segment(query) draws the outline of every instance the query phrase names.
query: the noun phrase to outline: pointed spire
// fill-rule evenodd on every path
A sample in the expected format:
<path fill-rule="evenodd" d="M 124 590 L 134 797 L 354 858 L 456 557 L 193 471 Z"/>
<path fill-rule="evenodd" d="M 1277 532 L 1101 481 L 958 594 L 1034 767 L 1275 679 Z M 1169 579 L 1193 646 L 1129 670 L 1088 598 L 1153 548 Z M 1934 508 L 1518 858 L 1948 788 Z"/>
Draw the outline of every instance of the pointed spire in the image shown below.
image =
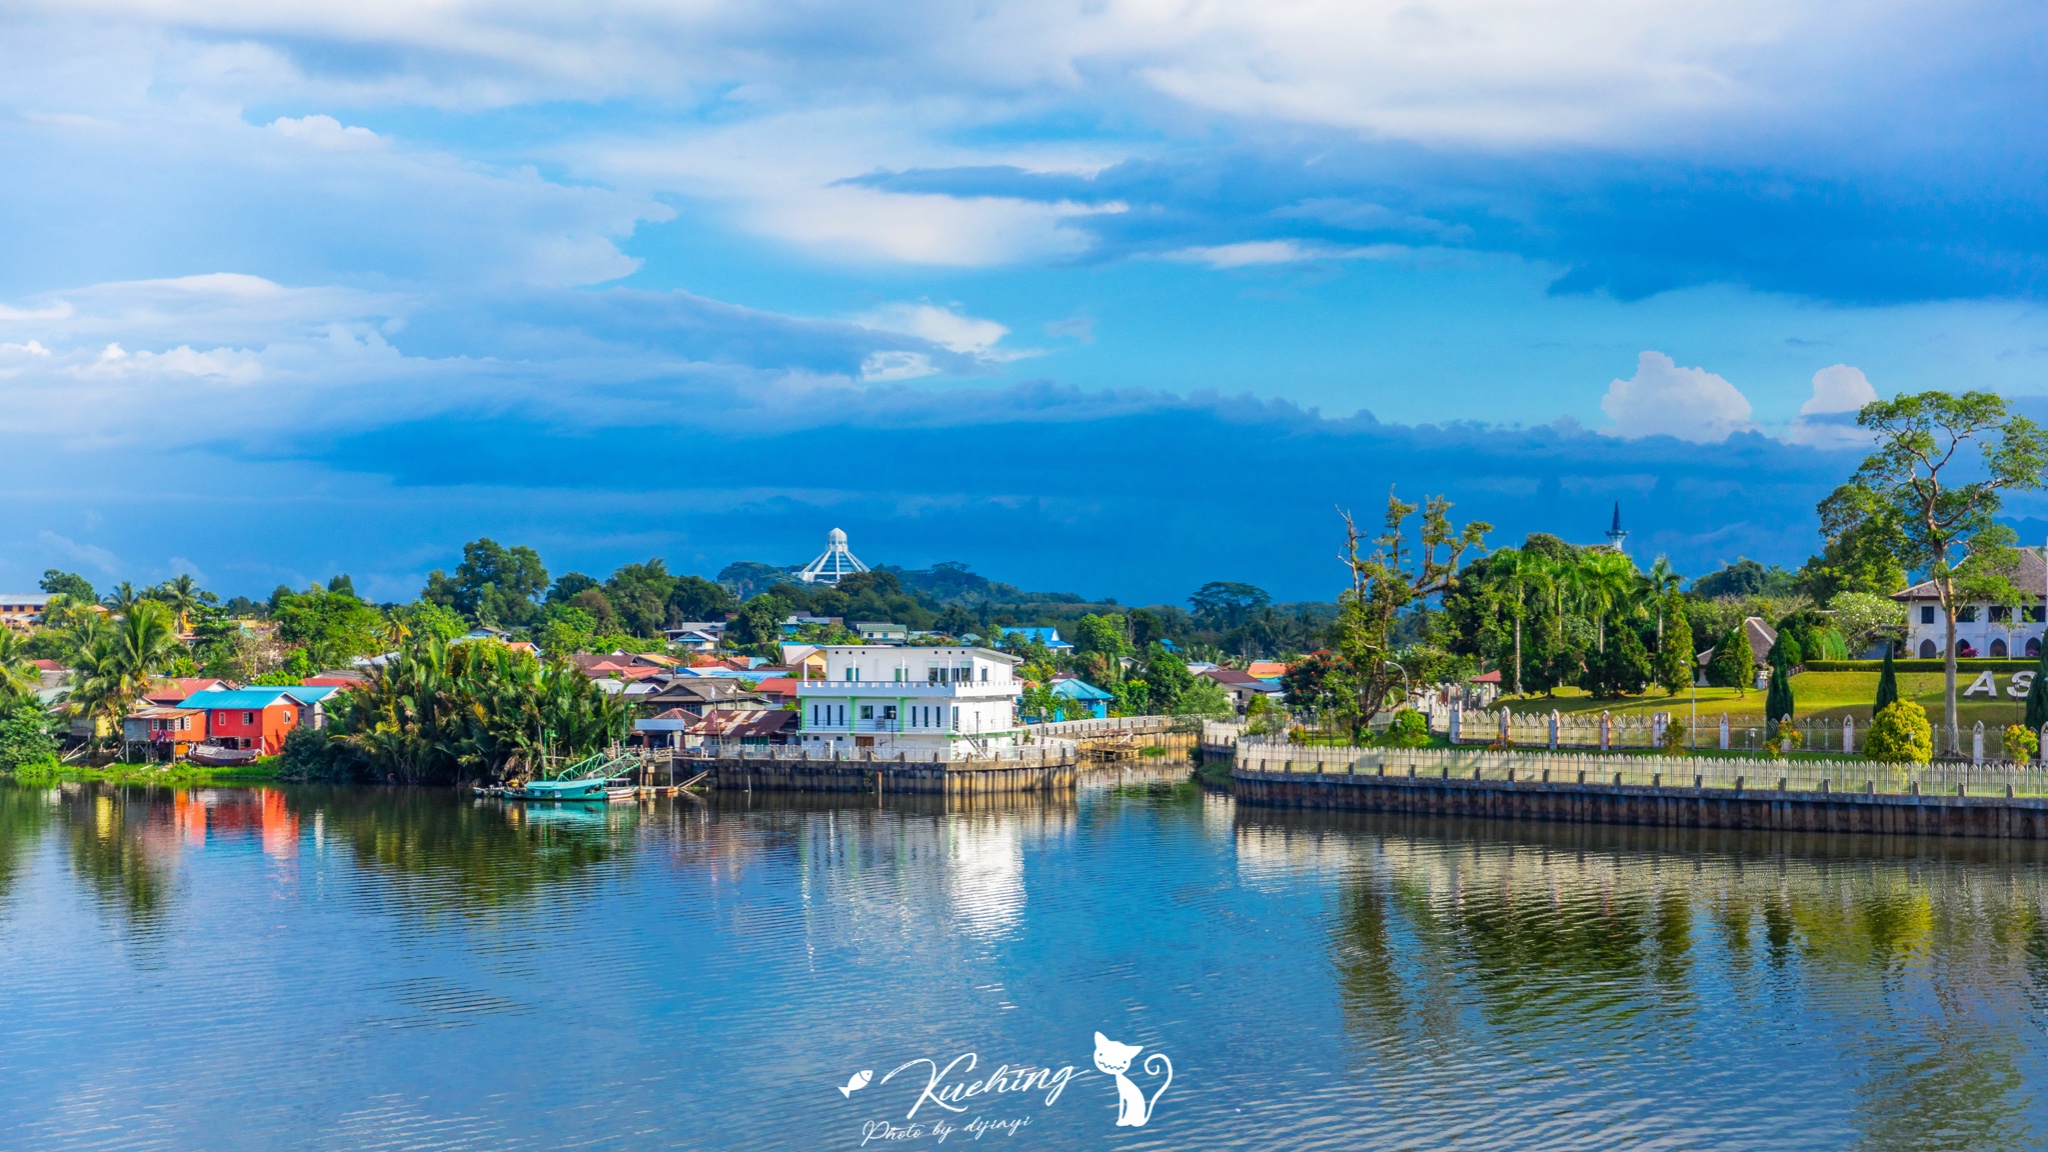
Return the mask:
<path fill-rule="evenodd" d="M 1628 532 L 1622 527 L 1618 500 L 1616 501 L 1613 510 L 1612 524 L 1606 535 L 1612 547 L 1617 551 L 1625 551 L 1624 542 Z"/>

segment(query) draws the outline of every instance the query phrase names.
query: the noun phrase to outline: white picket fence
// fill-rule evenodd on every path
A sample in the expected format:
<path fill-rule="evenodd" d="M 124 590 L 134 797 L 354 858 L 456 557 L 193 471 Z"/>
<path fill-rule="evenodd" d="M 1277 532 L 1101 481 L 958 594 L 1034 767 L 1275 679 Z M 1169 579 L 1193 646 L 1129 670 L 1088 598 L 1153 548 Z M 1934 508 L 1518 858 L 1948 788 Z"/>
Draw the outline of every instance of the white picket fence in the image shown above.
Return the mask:
<path fill-rule="evenodd" d="M 1684 726 L 1683 746 L 1689 750 L 1763 751 L 1771 732 L 1763 716 L 1717 713 L 1693 715 L 1686 712 L 1660 712 L 1649 715 L 1500 709 L 1491 711 L 1466 711 L 1451 706 L 1427 712 L 1431 731 L 1458 744 L 1502 744 L 1517 748 L 1618 750 L 1663 748 L 1669 724 Z M 1791 726 L 1799 735 L 1801 752 L 1860 754 L 1868 724 L 1849 717 L 1795 717 Z M 2003 728 L 1977 723 L 1958 732 L 1952 748 L 1946 728 L 1936 724 L 1935 739 L 1941 751 L 1981 762 L 2007 760 Z"/>

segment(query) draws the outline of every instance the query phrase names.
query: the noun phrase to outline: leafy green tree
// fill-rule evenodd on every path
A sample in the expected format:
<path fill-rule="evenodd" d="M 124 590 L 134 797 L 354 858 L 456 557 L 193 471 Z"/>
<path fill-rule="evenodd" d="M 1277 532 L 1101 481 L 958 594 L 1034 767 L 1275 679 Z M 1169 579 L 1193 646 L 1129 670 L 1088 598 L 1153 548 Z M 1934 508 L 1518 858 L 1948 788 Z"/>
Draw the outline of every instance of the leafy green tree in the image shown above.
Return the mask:
<path fill-rule="evenodd" d="M 24 698 L 35 700 L 41 684 L 40 670 L 34 662 L 36 657 L 29 655 L 29 642 L 18 633 L 10 629 L 0 628 L 0 702 Z"/>
<path fill-rule="evenodd" d="M 125 615 L 146 597 L 136 589 L 131 582 L 122 581 L 102 601 L 103 605 L 116 615 Z"/>
<path fill-rule="evenodd" d="M 783 602 L 773 595 L 763 594 L 745 602 L 736 616 L 727 623 L 726 638 L 729 643 L 762 655 L 769 655 L 778 648 L 783 637 L 781 622 L 789 613 Z"/>
<path fill-rule="evenodd" d="M 1888 596 L 1856 591 L 1844 591 L 1836 594 L 1827 603 L 1834 628 L 1842 636 L 1846 652 L 1856 655 L 1865 652 L 1875 643 L 1886 640 L 1886 651 L 1891 649 L 1890 641 L 1903 637 L 1907 621 L 1906 607 Z"/>
<path fill-rule="evenodd" d="M 947 606 L 934 623 L 934 629 L 942 634 L 957 638 L 974 632 L 978 625 L 975 617 L 962 606 L 956 604 Z"/>
<path fill-rule="evenodd" d="M 387 639 L 386 621 L 378 610 L 351 595 L 329 591 L 315 584 L 302 593 L 292 593 L 280 598 L 272 616 L 278 623 L 278 639 L 301 650 L 314 668 L 340 666 L 355 657 L 384 652 Z"/>
<path fill-rule="evenodd" d="M 1256 613 L 1271 604 L 1271 595 L 1254 585 L 1227 581 L 1212 581 L 1205 584 L 1188 598 L 1197 620 L 1221 631 L 1241 626 Z"/>
<path fill-rule="evenodd" d="M 57 743 L 51 731 L 49 715 L 32 694 L 28 696 L 0 696 L 0 772 L 19 774 L 32 771 L 54 769 L 57 765 Z"/>
<path fill-rule="evenodd" d="M 685 575 L 677 578 L 669 594 L 667 605 L 669 626 L 674 626 L 685 622 L 715 620 L 735 612 L 741 603 L 730 591 L 718 584 L 695 575 Z"/>
<path fill-rule="evenodd" d="M 460 615 L 447 606 L 424 600 L 416 600 L 393 611 L 393 618 L 403 629 L 401 640 L 407 637 L 438 638 L 445 641 L 459 638 L 469 632 L 469 626 Z"/>
<path fill-rule="evenodd" d="M 569 572 L 557 578 L 549 590 L 546 599 L 549 603 L 564 603 L 572 601 L 576 596 L 587 590 L 602 587 L 601 582 L 585 574 L 578 572 Z"/>
<path fill-rule="evenodd" d="M 76 603 L 89 604 L 98 603 L 98 595 L 92 584 L 76 573 L 68 573 L 54 568 L 45 571 L 38 586 L 46 593 L 67 596 Z"/>
<path fill-rule="evenodd" d="M 1128 614 L 1131 641 L 1136 651 L 1147 651 L 1153 643 L 1170 638 L 1165 622 L 1160 614 L 1149 609 L 1139 608 Z"/>
<path fill-rule="evenodd" d="M 1586 686 L 1593 695 L 1607 697 L 1642 693 L 1653 675 L 1651 655 L 1631 627 L 1618 627 L 1610 638 L 1606 650 L 1597 652 L 1590 660 Z"/>
<path fill-rule="evenodd" d="M 644 563 L 629 563 L 618 568 L 604 585 L 604 594 L 622 627 L 633 635 L 647 638 L 658 635 L 667 622 L 669 598 L 677 579 L 667 571 L 664 559 L 654 558 Z"/>
<path fill-rule="evenodd" d="M 529 627 L 540 618 L 538 600 L 551 584 L 538 552 L 525 546 L 506 547 L 487 537 L 464 545 L 463 560 L 452 577 L 437 568 L 431 574 L 420 598 L 453 608 L 474 622 L 508 628 Z"/>
<path fill-rule="evenodd" d="M 1193 685 L 1195 678 L 1189 671 L 1184 660 L 1156 641 L 1146 651 L 1144 678 L 1148 686 L 1149 703 L 1156 714 L 1169 715 L 1174 713 L 1182 697 Z"/>
<path fill-rule="evenodd" d="M 326 585 L 326 590 L 331 593 L 360 599 L 355 589 L 351 575 L 340 573 L 330 578 Z"/>
<path fill-rule="evenodd" d="M 1898 701 L 1900 697 L 1892 651 L 1888 646 L 1884 656 L 1872 711 L 1873 718 Z M 2030 707 L 2032 698 L 2030 693 Z"/>
<path fill-rule="evenodd" d="M 1088 662 L 1091 673 L 1103 683 L 1112 683 L 1122 675 L 1121 659 L 1130 654 L 1125 617 L 1115 613 L 1097 614 L 1091 613 L 1083 616 L 1075 624 L 1073 641 L 1077 650 Z"/>
<path fill-rule="evenodd" d="M 2004 749 L 2006 759 L 2022 763 L 2031 762 L 2036 758 L 2040 748 L 2039 729 L 2029 729 L 2020 725 L 2008 725 L 2003 734 Z"/>
<path fill-rule="evenodd" d="M 1216 718 L 1233 716 L 1235 711 L 1228 694 L 1221 685 L 1206 677 L 1191 677 L 1191 681 L 1175 703 L 1172 714 L 1181 717 L 1205 717 Z"/>
<path fill-rule="evenodd" d="M 1909 550 L 1898 506 L 1883 502 L 1871 488 L 1852 483 L 1839 486 L 1817 506 L 1824 540 L 1823 554 L 1810 558 L 1799 572 L 1800 587 L 1817 602 L 1828 603 L 1846 592 L 1886 597 L 1906 587 L 1907 570 L 1902 558 Z"/>
<path fill-rule="evenodd" d="M 1755 663 L 1744 625 L 1738 624 L 1726 632 L 1716 644 L 1707 667 L 1706 678 L 1709 684 L 1717 687 L 1748 688 L 1755 679 Z"/>
<path fill-rule="evenodd" d="M 2037 732 L 2048 725 L 2048 644 L 2044 644 L 2037 665 L 2032 683 L 2029 688 L 2025 703 L 2024 719 L 2027 726 Z"/>
<path fill-rule="evenodd" d="M 1654 660 L 1652 679 L 1664 687 L 1667 693 L 1674 695 L 1692 684 L 1696 668 L 1696 661 L 1691 632 L 1682 600 L 1672 598 L 1669 617 Z"/>
<path fill-rule="evenodd" d="M 557 603 L 548 605 L 546 621 L 535 635 L 535 643 L 550 658 L 590 651 L 593 637 L 598 633 L 597 622 L 590 613 L 574 605 Z"/>
<path fill-rule="evenodd" d="M 1152 714 L 1149 685 L 1142 679 L 1129 678 L 1116 682 L 1110 689 L 1115 697 L 1112 706 L 1117 716 L 1140 716 Z"/>
<path fill-rule="evenodd" d="M 1511 683 L 1514 695 L 1524 695 L 1523 666 L 1523 634 L 1532 596 L 1540 599 L 1550 586 L 1556 566 L 1542 554 L 1522 549 L 1504 548 L 1488 557 L 1487 582 L 1498 589 L 1512 623 Z"/>
<path fill-rule="evenodd" d="M 1756 561 L 1743 558 L 1736 562 L 1699 578 L 1693 583 L 1692 592 L 1698 598 L 1746 597 L 1788 594 L 1794 590 L 1796 576 L 1777 567 L 1766 568 Z"/>
<path fill-rule="evenodd" d="M 2020 595 L 2009 579 L 2017 564 L 2011 529 L 1996 522 L 2004 491 L 2039 489 L 2048 463 L 2048 437 L 2031 420 L 2011 412 L 2004 398 L 1989 392 L 1951 393 L 1932 391 L 1871 402 L 1858 413 L 1858 425 L 1875 434 L 1876 444 L 1849 482 L 1859 492 L 1844 504 L 1842 531 L 1861 530 L 1881 517 L 1888 533 L 1895 528 L 1901 566 L 1929 573 L 1945 618 L 1944 695 L 1951 748 L 1959 744 L 1955 639 L 1958 610 L 1970 600 L 2016 603 Z"/>
<path fill-rule="evenodd" d="M 1880 762 L 1905 764 L 1929 762 L 1932 758 L 1932 728 L 1925 709 L 1913 701 L 1900 699 L 1877 714 L 1873 720 L 1866 739 L 1865 751 L 1868 758 Z"/>

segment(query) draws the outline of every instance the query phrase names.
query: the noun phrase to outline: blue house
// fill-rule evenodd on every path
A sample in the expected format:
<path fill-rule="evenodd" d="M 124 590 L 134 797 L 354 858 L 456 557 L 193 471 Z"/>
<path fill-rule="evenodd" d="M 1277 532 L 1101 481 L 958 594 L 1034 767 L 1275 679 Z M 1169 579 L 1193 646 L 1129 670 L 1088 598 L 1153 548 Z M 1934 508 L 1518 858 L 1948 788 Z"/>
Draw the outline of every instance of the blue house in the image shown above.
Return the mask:
<path fill-rule="evenodd" d="M 1049 650 L 1055 652 L 1072 651 L 1073 645 L 1062 638 L 1056 628 L 1048 626 L 1005 627 L 1002 634 L 1006 637 L 1021 637 L 1041 643 Z"/>
<path fill-rule="evenodd" d="M 1107 718 L 1109 704 L 1114 700 L 1113 694 L 1077 678 L 1062 678 L 1054 681 L 1050 687 L 1053 693 L 1071 700 L 1079 701 L 1086 706 L 1088 715 L 1094 718 Z"/>

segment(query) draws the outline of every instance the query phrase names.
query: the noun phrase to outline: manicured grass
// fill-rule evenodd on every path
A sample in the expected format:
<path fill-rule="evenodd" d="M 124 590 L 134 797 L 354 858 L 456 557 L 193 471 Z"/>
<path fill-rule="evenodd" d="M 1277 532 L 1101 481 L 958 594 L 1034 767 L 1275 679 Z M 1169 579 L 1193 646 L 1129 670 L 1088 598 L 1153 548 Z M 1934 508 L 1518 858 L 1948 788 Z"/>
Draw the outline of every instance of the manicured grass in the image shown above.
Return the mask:
<path fill-rule="evenodd" d="M 1515 711 L 1578 713 L 1607 711 L 1639 717 L 1663 711 L 1681 717 L 1690 713 L 1695 703 L 1701 720 L 1721 715 L 1763 717 L 1765 691 L 1704 687 L 1668 696 L 1653 688 L 1645 696 L 1598 700 L 1577 689 L 1560 689 L 1555 696 L 1506 697 L 1502 702 Z M 1868 721 L 1879 675 L 1869 672 L 1806 672 L 1792 678 L 1797 717 L 1839 718 L 1849 716 Z M 1982 695 L 1959 699 L 1960 719 L 1965 728 L 1981 720 L 1988 729 L 2021 722 L 2025 701 L 2007 695 L 2011 676 L 1999 672 L 1994 679 L 1999 694 L 1995 700 Z M 1899 673 L 1900 694 L 1921 704 L 1937 723 L 1944 718 L 1942 674 L 1936 673 Z M 1958 697 L 1977 677 L 1966 673 L 1958 675 Z"/>

